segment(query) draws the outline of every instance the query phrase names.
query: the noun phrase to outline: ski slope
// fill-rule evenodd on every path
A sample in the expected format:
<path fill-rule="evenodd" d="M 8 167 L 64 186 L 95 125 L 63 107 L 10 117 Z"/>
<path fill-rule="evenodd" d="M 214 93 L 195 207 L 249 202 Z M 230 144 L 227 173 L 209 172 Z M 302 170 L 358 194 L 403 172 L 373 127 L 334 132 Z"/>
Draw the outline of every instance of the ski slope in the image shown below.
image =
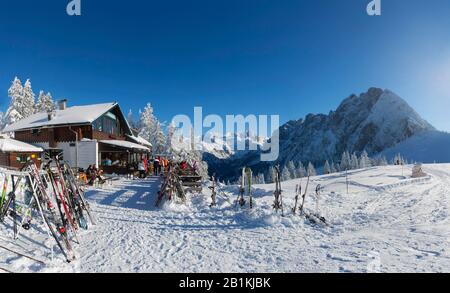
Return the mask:
<path fill-rule="evenodd" d="M 210 208 L 209 190 L 205 188 L 205 194 L 190 198 L 187 204 L 167 203 L 161 210 L 154 207 L 155 198 L 160 182 L 158 177 L 144 180 L 130 180 L 122 179 L 103 189 L 91 189 L 87 194 L 99 224 L 80 234 L 81 243 L 75 247 L 79 259 L 68 265 L 56 249 L 53 262 L 49 248 L 53 243 L 46 235 L 42 226 L 26 232 L 20 240 L 13 242 L 10 237 L 11 232 L 5 225 L 0 225 L 0 244 L 26 253 L 40 260 L 45 260 L 45 265 L 17 255 L 0 248 L 0 267 L 15 272 L 450 272 L 450 164 L 435 165 L 424 165 L 424 171 L 430 175 L 419 179 L 410 179 L 412 166 L 386 166 L 348 172 L 349 191 L 347 195 L 345 174 L 341 173 L 311 178 L 305 205 L 308 210 L 315 210 L 314 190 L 317 184 L 324 186 L 319 202 L 320 213 L 330 222 L 331 227 L 313 225 L 303 218 L 292 213 L 295 186 L 300 183 L 300 179 L 282 183 L 285 218 L 272 210 L 274 184 L 256 185 L 254 191 L 255 209 L 235 207 L 232 203 L 237 196 L 237 186 L 224 187 L 218 198 L 218 207 Z M 302 179 L 302 190 L 306 185 L 306 179 Z"/>

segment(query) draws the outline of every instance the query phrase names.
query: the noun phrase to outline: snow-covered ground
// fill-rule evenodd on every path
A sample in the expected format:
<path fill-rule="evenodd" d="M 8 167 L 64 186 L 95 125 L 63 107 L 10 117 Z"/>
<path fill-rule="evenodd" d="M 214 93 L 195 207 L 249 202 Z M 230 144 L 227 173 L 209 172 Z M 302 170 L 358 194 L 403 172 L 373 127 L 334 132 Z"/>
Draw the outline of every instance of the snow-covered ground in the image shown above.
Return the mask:
<path fill-rule="evenodd" d="M 396 166 L 378 167 L 348 172 L 349 191 L 347 195 L 345 174 L 335 174 L 311 178 L 306 203 L 306 209 L 315 209 L 314 190 L 318 183 L 324 187 L 319 204 L 320 213 L 330 222 L 331 227 L 313 225 L 298 215 L 292 215 L 295 185 L 300 183 L 300 179 L 282 183 L 285 218 L 272 210 L 274 185 L 256 185 L 254 191 L 255 209 L 235 207 L 232 203 L 237 196 L 237 187 L 224 187 L 218 199 L 218 207 L 210 208 L 209 190 L 205 188 L 205 194 L 190 198 L 187 204 L 167 203 L 161 210 L 154 207 L 156 192 L 160 183 L 158 177 L 135 181 L 123 179 L 103 189 L 91 189 L 87 195 L 99 223 L 89 230 L 80 233 L 80 245 L 75 245 L 78 259 L 67 265 L 55 248 L 55 259 L 51 262 L 49 248 L 52 243 L 41 228 L 27 231 L 19 241 L 13 242 L 10 237 L 11 231 L 5 226 L 0 224 L 0 244 L 27 253 L 45 261 L 43 265 L 0 249 L 0 267 L 16 272 L 36 271 L 41 272 L 377 272 L 450 272 L 450 164 L 424 165 L 424 170 L 430 176 L 419 179 L 410 179 L 412 166 Z M 302 186 L 305 190 L 306 179 L 302 179 Z"/>

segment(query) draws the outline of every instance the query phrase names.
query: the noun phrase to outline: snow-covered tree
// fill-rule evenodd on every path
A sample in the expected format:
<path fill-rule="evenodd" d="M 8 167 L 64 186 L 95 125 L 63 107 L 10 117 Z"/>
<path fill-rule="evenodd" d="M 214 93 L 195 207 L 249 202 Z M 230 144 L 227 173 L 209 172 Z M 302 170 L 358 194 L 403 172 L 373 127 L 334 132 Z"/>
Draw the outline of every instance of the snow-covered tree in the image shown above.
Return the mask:
<path fill-rule="evenodd" d="M 0 132 L 2 131 L 5 125 L 4 124 L 4 113 L 0 111 Z"/>
<path fill-rule="evenodd" d="M 405 163 L 405 161 L 399 152 L 394 158 L 393 160 L 393 164 L 396 165 L 404 165 Z"/>
<path fill-rule="evenodd" d="M 291 174 L 288 168 L 286 167 L 284 167 L 281 174 L 281 180 L 283 181 L 287 181 L 291 179 Z"/>
<path fill-rule="evenodd" d="M 156 154 L 161 154 L 165 152 L 166 138 L 162 129 L 161 125 L 157 118 L 154 116 L 152 104 L 148 103 L 144 109 L 140 116 L 140 127 L 141 127 L 139 135 L 150 142 L 153 146 L 153 152 Z"/>
<path fill-rule="evenodd" d="M 270 166 L 268 171 L 267 176 L 265 181 L 268 183 L 274 183 L 275 181 L 275 168 L 272 166 Z"/>
<path fill-rule="evenodd" d="M 264 175 L 263 173 L 259 173 L 257 177 L 258 177 L 259 184 L 265 184 L 265 180 Z"/>
<path fill-rule="evenodd" d="M 359 160 L 357 155 L 355 154 L 357 153 L 353 153 L 351 156 L 350 161 L 350 169 L 357 170 L 355 169 L 359 169 Z"/>
<path fill-rule="evenodd" d="M 335 173 L 339 171 L 338 170 L 334 162 L 332 161 L 330 169 L 331 171 L 331 173 Z"/>
<path fill-rule="evenodd" d="M 324 169 L 323 173 L 325 174 L 329 174 L 332 173 L 330 164 L 329 164 L 328 160 L 327 160 L 324 165 Z"/>
<path fill-rule="evenodd" d="M 377 163 L 378 166 L 387 166 L 388 164 L 388 162 L 385 156 L 382 156 L 378 158 Z"/>
<path fill-rule="evenodd" d="M 308 169 L 307 171 L 309 176 L 316 176 L 316 171 L 314 166 L 310 161 L 308 165 Z"/>
<path fill-rule="evenodd" d="M 23 116 L 25 118 L 33 114 L 34 114 L 35 104 L 35 95 L 32 89 L 30 80 L 28 78 L 24 85 L 23 90 L 23 98 L 22 111 L 21 113 Z"/>
<path fill-rule="evenodd" d="M 9 106 L 5 114 L 4 119 L 4 124 L 8 125 L 9 124 L 13 124 L 19 120 L 24 118 L 21 112 L 22 111 L 23 97 L 23 87 L 21 81 L 16 76 L 11 86 L 8 91 L 8 96 L 11 98 Z"/>
<path fill-rule="evenodd" d="M 177 140 L 175 136 L 176 128 L 174 124 L 172 123 L 170 123 L 167 128 L 167 138 L 166 145 L 165 147 L 167 152 L 170 154 L 173 152 L 174 147 L 177 143 Z"/>
<path fill-rule="evenodd" d="M 303 162 L 299 162 L 297 167 L 296 170 L 296 178 L 302 178 L 306 176 L 306 170 L 302 163 Z"/>
<path fill-rule="evenodd" d="M 360 168 L 367 168 L 372 166 L 372 162 L 368 155 L 366 151 L 364 150 L 361 154 L 360 158 L 359 163 Z"/>
<path fill-rule="evenodd" d="M 341 159 L 340 166 L 340 170 L 343 171 L 347 170 L 351 168 L 351 160 L 350 155 L 348 151 L 346 151 L 342 154 Z"/>
<path fill-rule="evenodd" d="M 293 161 L 289 161 L 286 166 L 286 167 L 288 170 L 290 174 L 290 179 L 294 179 L 297 178 L 296 173 L 296 169 L 295 165 Z"/>
<path fill-rule="evenodd" d="M 46 112 L 51 111 L 55 109 L 55 104 L 50 93 L 45 94 L 44 91 L 41 90 L 39 93 L 38 99 L 36 104 L 35 107 L 35 113 Z"/>

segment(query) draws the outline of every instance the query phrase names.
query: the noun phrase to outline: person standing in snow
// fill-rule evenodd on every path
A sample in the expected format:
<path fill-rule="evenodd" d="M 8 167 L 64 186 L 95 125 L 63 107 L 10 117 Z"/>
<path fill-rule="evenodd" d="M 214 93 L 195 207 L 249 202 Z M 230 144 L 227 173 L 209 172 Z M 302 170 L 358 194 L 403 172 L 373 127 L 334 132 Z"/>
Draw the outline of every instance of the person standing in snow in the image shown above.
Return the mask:
<path fill-rule="evenodd" d="M 157 176 L 158 176 L 159 173 L 158 172 L 160 168 L 160 164 L 159 157 L 157 156 L 154 161 L 154 175 Z"/>
<path fill-rule="evenodd" d="M 143 160 L 144 168 L 144 172 L 146 178 L 148 174 L 148 163 L 146 157 L 144 157 Z"/>
<path fill-rule="evenodd" d="M 142 162 L 141 160 L 138 164 L 139 177 L 141 178 L 145 178 L 145 168 L 143 160 Z"/>

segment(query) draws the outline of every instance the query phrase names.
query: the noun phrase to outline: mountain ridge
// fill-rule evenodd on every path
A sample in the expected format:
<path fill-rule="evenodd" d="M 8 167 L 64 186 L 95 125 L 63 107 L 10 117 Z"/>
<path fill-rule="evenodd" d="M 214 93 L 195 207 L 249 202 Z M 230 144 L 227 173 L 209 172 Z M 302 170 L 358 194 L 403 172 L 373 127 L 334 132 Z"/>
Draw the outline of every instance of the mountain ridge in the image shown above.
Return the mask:
<path fill-rule="evenodd" d="M 311 162 L 319 167 L 327 160 L 338 161 L 344 151 L 360 153 L 365 150 L 369 155 L 374 156 L 420 133 L 436 131 L 434 127 L 420 116 L 408 103 L 391 90 L 372 87 L 366 92 L 359 95 L 352 94 L 343 100 L 338 107 L 327 114 L 309 114 L 297 120 L 288 121 L 279 128 L 280 146 L 280 156 L 276 162 L 259 162 L 260 151 L 247 152 L 239 155 L 235 154 L 227 158 L 216 159 L 210 154 L 204 152 L 204 158 L 210 165 L 210 171 L 217 174 L 224 173 L 224 178 L 236 178 L 238 169 L 243 166 L 253 167 L 256 173 L 262 172 L 266 173 L 270 165 L 278 164 L 285 166 L 289 161 L 306 163 Z"/>

